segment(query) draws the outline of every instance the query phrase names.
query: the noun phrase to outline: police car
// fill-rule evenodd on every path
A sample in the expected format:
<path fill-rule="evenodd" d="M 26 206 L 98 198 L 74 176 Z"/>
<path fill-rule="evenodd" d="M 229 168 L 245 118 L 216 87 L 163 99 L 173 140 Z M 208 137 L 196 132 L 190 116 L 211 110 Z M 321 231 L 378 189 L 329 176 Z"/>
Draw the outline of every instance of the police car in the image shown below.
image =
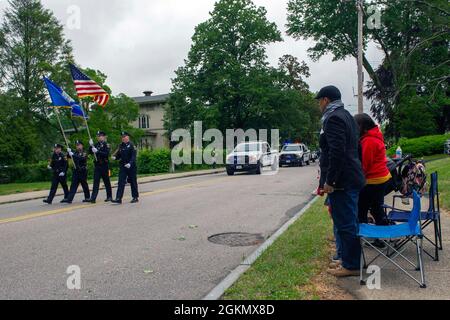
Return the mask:
<path fill-rule="evenodd" d="M 312 160 L 312 156 L 311 152 L 306 145 L 302 144 L 286 144 L 283 148 L 280 154 L 280 167 L 285 166 L 305 166 L 310 164 Z"/>
<path fill-rule="evenodd" d="M 272 150 L 268 142 L 255 142 L 241 143 L 227 156 L 226 165 L 227 174 L 231 176 L 238 172 L 253 172 L 257 174 L 261 174 L 264 167 L 270 167 L 274 171 L 278 170 L 278 163 L 279 157 L 278 150 Z"/>

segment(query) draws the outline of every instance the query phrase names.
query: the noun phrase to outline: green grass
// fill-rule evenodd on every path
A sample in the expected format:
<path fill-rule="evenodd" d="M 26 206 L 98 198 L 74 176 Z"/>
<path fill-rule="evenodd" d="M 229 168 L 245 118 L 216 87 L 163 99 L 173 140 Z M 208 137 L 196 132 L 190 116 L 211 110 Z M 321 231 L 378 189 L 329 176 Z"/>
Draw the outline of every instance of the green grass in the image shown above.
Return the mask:
<path fill-rule="evenodd" d="M 4 184 L 0 184 L 0 196 L 27 192 L 38 191 L 45 190 L 50 188 L 50 182 L 37 182 L 33 183 L 22 183 Z"/>
<path fill-rule="evenodd" d="M 330 246 L 327 239 L 332 233 L 332 223 L 323 204 L 323 199 L 319 199 L 306 213 L 283 234 L 230 289 L 226 293 L 223 299 L 230 300 L 293 300 L 320 299 L 311 288 L 311 282 L 325 267 L 329 261 L 330 251 Z"/>
<path fill-rule="evenodd" d="M 437 171 L 439 175 L 439 185 L 440 197 L 441 203 L 446 210 L 450 210 L 450 157 L 444 158 L 446 159 L 437 160 L 427 163 L 427 170 L 428 174 L 430 174 Z"/>

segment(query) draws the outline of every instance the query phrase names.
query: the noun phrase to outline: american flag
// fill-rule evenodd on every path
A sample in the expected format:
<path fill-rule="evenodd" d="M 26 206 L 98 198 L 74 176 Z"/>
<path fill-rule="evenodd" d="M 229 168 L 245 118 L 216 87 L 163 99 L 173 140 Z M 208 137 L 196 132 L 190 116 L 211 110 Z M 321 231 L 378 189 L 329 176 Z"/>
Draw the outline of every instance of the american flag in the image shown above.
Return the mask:
<path fill-rule="evenodd" d="M 76 67 L 70 63 L 71 74 L 74 81 L 77 94 L 79 98 L 88 97 L 93 97 L 94 101 L 100 106 L 105 107 L 109 100 L 109 94 L 94 81 L 87 76 Z"/>

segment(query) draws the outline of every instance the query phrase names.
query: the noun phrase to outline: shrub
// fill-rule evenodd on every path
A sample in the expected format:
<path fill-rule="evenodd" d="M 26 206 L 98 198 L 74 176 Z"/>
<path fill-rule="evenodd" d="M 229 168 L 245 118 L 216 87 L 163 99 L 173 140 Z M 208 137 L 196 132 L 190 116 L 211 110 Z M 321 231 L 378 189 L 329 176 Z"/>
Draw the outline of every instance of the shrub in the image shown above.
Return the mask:
<path fill-rule="evenodd" d="M 444 151 L 444 145 L 447 140 L 450 139 L 450 134 L 444 135 L 426 136 L 418 138 L 410 139 L 404 138 L 400 139 L 398 143 L 388 150 L 388 155 L 391 156 L 395 155 L 396 149 L 400 146 L 404 154 L 410 154 L 414 157 L 420 157 L 433 155 L 438 154 L 442 154 Z"/>
<path fill-rule="evenodd" d="M 148 150 L 144 150 L 139 152 L 137 161 L 138 169 L 139 174 L 150 174 L 165 173 L 170 172 L 171 160 L 171 151 L 168 149 L 158 149 L 153 151 Z"/>

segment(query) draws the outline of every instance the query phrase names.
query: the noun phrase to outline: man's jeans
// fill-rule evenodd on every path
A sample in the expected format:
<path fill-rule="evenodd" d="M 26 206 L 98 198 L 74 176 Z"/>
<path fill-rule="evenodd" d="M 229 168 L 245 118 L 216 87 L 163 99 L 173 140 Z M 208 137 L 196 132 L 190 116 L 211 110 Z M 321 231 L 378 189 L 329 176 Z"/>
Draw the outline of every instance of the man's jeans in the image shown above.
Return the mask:
<path fill-rule="evenodd" d="M 342 263 L 343 267 L 349 270 L 359 270 L 360 266 L 361 250 L 360 241 L 357 235 L 359 230 L 358 219 L 358 208 L 359 190 L 347 190 L 345 191 L 336 191 L 329 195 L 331 206 L 334 225 L 337 231 L 337 240 L 339 243 L 341 254 Z"/>

